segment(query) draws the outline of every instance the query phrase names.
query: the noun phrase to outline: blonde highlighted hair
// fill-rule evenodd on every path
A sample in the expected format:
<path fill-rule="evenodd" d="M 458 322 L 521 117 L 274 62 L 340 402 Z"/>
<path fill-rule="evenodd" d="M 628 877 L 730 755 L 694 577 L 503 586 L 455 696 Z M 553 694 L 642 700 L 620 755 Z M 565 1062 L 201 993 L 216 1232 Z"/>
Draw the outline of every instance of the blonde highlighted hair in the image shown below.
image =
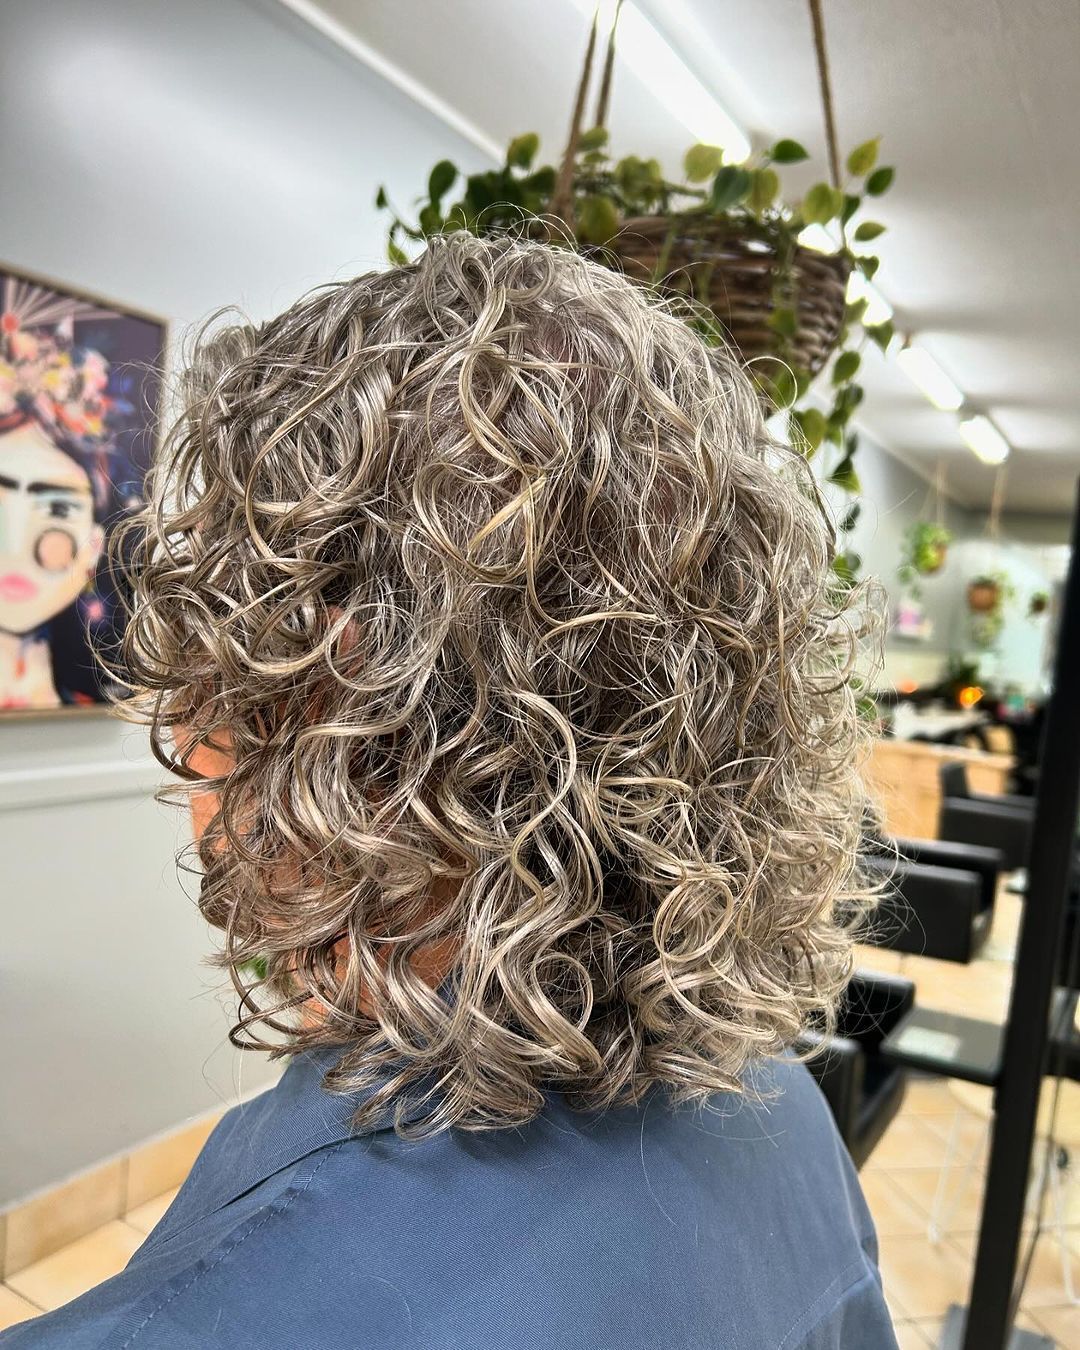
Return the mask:
<path fill-rule="evenodd" d="M 827 1019 L 850 966 L 847 905 L 860 897 L 853 863 L 862 812 L 856 707 L 849 676 L 854 624 L 830 582 L 832 538 L 804 461 L 770 442 L 753 389 L 729 350 L 710 346 L 646 290 L 564 248 L 457 233 L 433 240 L 415 263 L 320 289 L 261 327 L 235 326 L 202 342 L 186 378 L 185 409 L 159 454 L 147 508 L 126 535 L 135 595 L 124 658 L 158 754 L 197 790 L 219 791 L 219 811 L 200 844 L 202 912 L 225 932 L 222 956 L 241 996 L 237 1044 L 343 1048 L 326 1086 L 371 1091 L 356 1120 L 361 1127 L 391 1105 L 403 1135 L 520 1125 L 535 1115 L 549 1086 L 582 1110 L 636 1102 L 655 1084 L 679 1101 L 740 1088 L 747 1062 L 788 1047 L 809 1019 Z M 226 737 L 236 767 L 208 783 L 193 773 L 169 735 L 180 724 L 211 744 Z M 447 982 L 433 990 L 413 966 L 418 952 L 450 953 Z"/>

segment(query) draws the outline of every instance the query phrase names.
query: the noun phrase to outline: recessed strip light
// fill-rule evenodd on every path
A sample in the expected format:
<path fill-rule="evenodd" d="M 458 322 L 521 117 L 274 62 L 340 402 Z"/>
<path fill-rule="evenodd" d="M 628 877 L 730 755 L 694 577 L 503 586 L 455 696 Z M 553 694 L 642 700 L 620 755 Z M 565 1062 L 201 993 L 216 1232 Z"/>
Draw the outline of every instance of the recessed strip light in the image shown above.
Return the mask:
<path fill-rule="evenodd" d="M 617 53 L 657 100 L 700 141 L 722 147 L 727 163 L 740 163 L 749 157 L 752 148 L 748 136 L 636 5 L 626 0 L 619 15 L 616 45 Z M 602 55 L 615 10 L 614 0 L 601 0 L 598 21 L 598 47 Z M 596 7 L 594 0 L 575 0 L 576 5 L 591 18 Z"/>
<path fill-rule="evenodd" d="M 947 411 L 958 411 L 964 403 L 964 397 L 960 389 L 924 348 L 909 342 L 896 355 L 897 362 L 908 377 L 936 408 Z"/>
<path fill-rule="evenodd" d="M 1004 462 L 1010 454 L 1010 446 L 998 429 L 986 416 L 978 415 L 962 420 L 959 425 L 960 434 L 966 443 L 980 460 L 987 464 L 996 465 Z"/>

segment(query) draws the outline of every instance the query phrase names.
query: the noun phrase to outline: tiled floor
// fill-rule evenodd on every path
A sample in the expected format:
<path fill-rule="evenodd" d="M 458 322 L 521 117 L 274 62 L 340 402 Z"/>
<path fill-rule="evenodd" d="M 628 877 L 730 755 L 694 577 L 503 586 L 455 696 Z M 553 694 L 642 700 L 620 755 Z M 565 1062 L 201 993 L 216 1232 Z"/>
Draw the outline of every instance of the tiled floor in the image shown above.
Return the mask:
<path fill-rule="evenodd" d="M 924 1350 L 934 1346 L 950 1303 L 966 1303 L 979 1218 L 986 1152 L 989 1091 L 927 1078 L 911 1083 L 903 1109 L 863 1170 L 862 1182 L 879 1231 L 883 1279 L 902 1350 Z M 82 1238 L 10 1275 L 0 1290 L 0 1328 L 60 1305 L 121 1269 L 176 1195 L 170 1190 L 140 1204 Z M 862 950 L 859 965 L 903 973 L 916 980 L 919 1004 L 1000 1020 L 1006 1011 L 1019 903 L 1003 895 L 992 939 L 979 960 L 966 967 L 871 949 Z M 1062 1252 L 1052 1231 L 1040 1237 L 1022 1302 L 1021 1326 L 1053 1336 L 1061 1350 L 1080 1350 L 1080 1307 L 1069 1302 L 1063 1279 Z M 1080 1291 L 1080 1174 L 1065 1192 L 1065 1255 Z M 1057 1120 L 1057 1137 L 1075 1148 L 1080 1173 L 1080 1085 L 1066 1083 Z M 929 1217 L 943 1173 L 950 1200 L 937 1242 L 928 1236 Z"/>
<path fill-rule="evenodd" d="M 87 1235 L 9 1275 L 6 1283 L 0 1286 L 0 1329 L 62 1305 L 121 1270 L 168 1207 L 177 1192 L 171 1190 L 128 1211 L 121 1220 L 109 1221 Z"/>
<path fill-rule="evenodd" d="M 981 1206 L 988 1141 L 990 1094 L 988 1089 L 926 1078 L 910 1083 L 903 1108 L 862 1172 L 863 1187 L 878 1229 L 883 1279 L 902 1350 L 924 1350 L 935 1345 L 949 1304 L 967 1302 Z M 1065 1177 L 1065 1254 L 1046 1213 L 1021 1303 L 1020 1326 L 1052 1336 L 1063 1350 L 1080 1350 L 1080 1306 L 1071 1304 L 1064 1283 L 1063 1258 L 1069 1261 L 1075 1287 L 1080 1294 L 1080 1084 L 1065 1083 L 1055 1124 L 1056 1139 L 1070 1146 L 1077 1158 L 1072 1178 Z M 904 974 L 916 982 L 918 1004 L 999 1021 L 1006 1013 L 1021 902 L 1004 893 L 997 906 L 994 930 L 980 958 L 968 966 L 861 948 L 859 966 Z M 930 1215 L 941 1182 L 949 1197 L 938 1241 L 929 1239 Z M 1048 1083 L 1041 1122 L 1050 1122 L 1051 1088 Z"/>

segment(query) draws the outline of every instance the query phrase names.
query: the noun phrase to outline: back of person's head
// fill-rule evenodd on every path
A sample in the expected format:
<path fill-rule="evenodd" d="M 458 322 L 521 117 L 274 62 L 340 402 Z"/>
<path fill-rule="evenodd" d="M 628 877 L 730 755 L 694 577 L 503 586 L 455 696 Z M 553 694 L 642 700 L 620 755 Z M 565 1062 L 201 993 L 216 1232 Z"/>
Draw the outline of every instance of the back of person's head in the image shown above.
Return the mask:
<path fill-rule="evenodd" d="M 536 1113 L 549 1086 L 586 1109 L 637 1101 L 655 1084 L 680 1101 L 739 1086 L 749 1059 L 782 1051 L 810 1017 L 826 1017 L 849 968 L 849 934 L 838 916 L 857 889 L 852 866 L 861 813 L 856 705 L 848 674 L 852 627 L 830 582 L 831 536 L 803 459 L 770 442 L 752 386 L 734 361 L 642 288 L 564 248 L 455 234 L 434 240 L 416 263 L 320 289 L 260 328 L 237 326 L 203 343 L 187 376 L 187 407 L 160 454 L 134 560 L 136 591 L 125 656 L 160 755 L 200 790 L 218 791 L 217 811 L 200 844 L 202 911 L 225 932 L 223 959 L 243 995 L 236 1040 L 344 1050 L 327 1085 L 353 1089 L 389 1080 L 359 1116 L 439 1082 L 414 1133 L 522 1124 Z M 184 767 L 192 744 L 224 746 L 228 767 L 208 782 Z"/>

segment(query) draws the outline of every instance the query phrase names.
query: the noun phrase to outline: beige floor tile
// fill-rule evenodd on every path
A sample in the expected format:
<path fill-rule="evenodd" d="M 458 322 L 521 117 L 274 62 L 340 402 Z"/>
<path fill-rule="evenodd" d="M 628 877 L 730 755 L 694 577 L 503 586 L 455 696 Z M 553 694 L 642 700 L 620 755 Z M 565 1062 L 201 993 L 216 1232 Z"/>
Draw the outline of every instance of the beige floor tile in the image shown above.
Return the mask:
<path fill-rule="evenodd" d="M 884 1170 L 869 1170 L 861 1175 L 860 1181 L 879 1236 L 899 1236 L 926 1235 L 928 1223 L 927 1215 L 911 1200 L 902 1183 Z"/>
<path fill-rule="evenodd" d="M 985 1178 L 977 1169 L 950 1168 L 947 1183 L 946 1213 L 943 1217 L 943 1230 L 946 1234 L 961 1233 L 975 1233 L 979 1226 Z M 930 1219 L 941 1168 L 898 1168 L 888 1171 L 888 1175 L 906 1200 L 913 1204 Z"/>
<path fill-rule="evenodd" d="M 1067 1305 L 1067 1298 L 1064 1281 L 1061 1249 L 1054 1234 L 1045 1232 L 1038 1239 L 1035 1252 L 1021 1298 L 1021 1306 L 1038 1317 L 1042 1308 Z M 948 1241 L 973 1261 L 977 1234 L 952 1236 Z M 1074 1287 L 1080 1288 L 1080 1259 L 1073 1250 L 1068 1251 Z M 1026 1239 L 1021 1248 L 1020 1261 L 1025 1259 L 1027 1251 Z"/>
<path fill-rule="evenodd" d="M 937 1350 L 944 1324 L 944 1319 L 924 1319 L 913 1322 L 912 1325 L 916 1327 L 924 1338 L 925 1344 L 933 1350 Z"/>
<path fill-rule="evenodd" d="M 950 1166 L 966 1166 L 972 1159 L 978 1167 L 985 1167 L 989 1151 L 990 1123 L 987 1118 L 971 1114 L 961 1108 L 959 1113 L 952 1116 L 934 1116 L 925 1118 L 927 1125 L 944 1139 L 951 1150 Z"/>
<path fill-rule="evenodd" d="M 958 1250 L 946 1242 L 935 1247 L 921 1237 L 888 1237 L 881 1240 L 880 1265 L 884 1286 L 907 1311 L 909 1319 L 926 1319 L 943 1318 L 951 1303 L 963 1303 L 967 1300 L 970 1277 L 969 1263 Z"/>
<path fill-rule="evenodd" d="M 133 1151 L 129 1159 L 126 1204 L 128 1210 L 134 1209 L 178 1186 L 184 1181 L 195 1159 L 220 1116 L 220 1113 L 211 1117 L 198 1120 L 185 1128 L 164 1138 L 152 1141 Z"/>
<path fill-rule="evenodd" d="M 176 1187 L 127 1212 L 124 1218 L 127 1223 L 143 1234 L 149 1234 L 161 1219 L 180 1189 Z"/>
<path fill-rule="evenodd" d="M 1080 1307 L 1068 1306 L 1055 1308 L 1040 1308 L 1030 1318 L 1033 1327 L 1052 1337 L 1060 1350 L 1080 1350 Z"/>
<path fill-rule="evenodd" d="M 880 973 L 895 974 L 900 973 L 902 958 L 900 953 L 888 949 L 857 943 L 855 950 L 855 969 L 872 971 Z"/>
<path fill-rule="evenodd" d="M 956 1100 L 952 1093 L 949 1080 L 938 1078 L 909 1078 L 902 1107 L 903 1113 L 921 1116 L 935 1116 L 942 1115 L 951 1118 L 957 1106 Z"/>
<path fill-rule="evenodd" d="M 141 1244 L 143 1236 L 123 1222 L 114 1220 L 47 1257 L 9 1276 L 7 1283 L 18 1294 L 42 1308 L 50 1310 L 60 1306 L 121 1271 Z"/>
<path fill-rule="evenodd" d="M 897 1323 L 894 1328 L 899 1350 L 926 1350 L 934 1344 L 928 1340 L 922 1330 L 921 1323 L 910 1322 Z"/>
<path fill-rule="evenodd" d="M 945 1161 L 946 1143 L 940 1134 L 931 1127 L 927 1120 L 913 1115 L 901 1114 L 890 1126 L 874 1150 L 866 1169 L 894 1169 L 912 1167 L 940 1167 Z"/>
<path fill-rule="evenodd" d="M 896 1325 L 910 1321 L 910 1315 L 893 1292 L 886 1287 L 883 1291 L 886 1304 L 894 1324 Z"/>
<path fill-rule="evenodd" d="M 4 1277 L 8 1278 L 22 1268 L 40 1260 L 121 1215 L 124 1202 L 124 1162 L 119 1160 L 95 1169 L 13 1208 L 7 1214 Z"/>
<path fill-rule="evenodd" d="M 42 1310 L 23 1298 L 6 1286 L 0 1286 L 0 1331 L 38 1315 Z"/>

